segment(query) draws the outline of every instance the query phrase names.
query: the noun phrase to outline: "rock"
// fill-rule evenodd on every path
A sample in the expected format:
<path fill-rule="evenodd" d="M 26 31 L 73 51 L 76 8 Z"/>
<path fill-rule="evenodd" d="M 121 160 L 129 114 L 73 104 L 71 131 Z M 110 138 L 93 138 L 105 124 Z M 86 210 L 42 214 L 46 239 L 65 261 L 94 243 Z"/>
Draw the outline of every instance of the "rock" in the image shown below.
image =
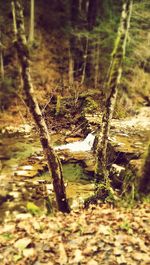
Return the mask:
<path fill-rule="evenodd" d="M 130 168 L 128 169 L 132 169 L 130 170 L 137 175 L 140 171 L 142 167 L 143 161 L 143 159 L 139 159 L 137 160 L 135 159 L 130 161 L 128 167 Z"/>
<path fill-rule="evenodd" d="M 15 191 L 12 191 L 8 194 L 14 198 L 19 198 L 20 195 L 19 192 Z"/>
<path fill-rule="evenodd" d="M 25 220 L 32 217 L 33 216 L 29 213 L 18 213 L 17 215 L 16 213 L 16 217 L 15 215 L 16 220 Z"/>
<path fill-rule="evenodd" d="M 5 202 L 9 200 L 13 200 L 14 198 L 11 194 L 10 196 L 8 189 L 7 191 L 5 190 L 1 190 L 0 199 L 0 205 L 1 205 Z"/>
<path fill-rule="evenodd" d="M 33 170 L 33 166 L 31 165 L 25 165 L 20 168 L 24 171 L 30 170 L 28 171 Z"/>
<path fill-rule="evenodd" d="M 125 173 L 125 167 L 117 165 L 118 164 L 112 164 L 111 169 L 112 173 L 117 175 L 117 176 L 121 178 L 124 177 Z"/>
<path fill-rule="evenodd" d="M 19 133 L 24 134 L 29 134 L 31 131 L 33 127 L 31 125 L 27 124 L 25 124 L 18 126 L 19 127 L 13 126 L 12 125 L 6 126 L 7 127 L 1 129 L 1 133 L 4 134 L 6 133 L 11 135 Z"/>
<path fill-rule="evenodd" d="M 80 137 L 68 137 L 65 139 L 66 143 L 73 143 L 74 142 L 81 141 L 83 139 Z"/>
<path fill-rule="evenodd" d="M 14 174 L 14 176 L 27 177 L 33 178 L 37 176 L 38 172 L 39 171 L 34 170 L 36 171 L 31 170 L 33 171 L 20 170 L 18 169 Z"/>

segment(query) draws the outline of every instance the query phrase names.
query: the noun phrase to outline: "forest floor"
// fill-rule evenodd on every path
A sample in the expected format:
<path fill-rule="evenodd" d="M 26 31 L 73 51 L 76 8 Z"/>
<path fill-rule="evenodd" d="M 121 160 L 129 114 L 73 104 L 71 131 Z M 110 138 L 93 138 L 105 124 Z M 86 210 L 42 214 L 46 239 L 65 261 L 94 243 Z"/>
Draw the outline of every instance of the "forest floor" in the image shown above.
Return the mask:
<path fill-rule="evenodd" d="M 110 205 L 106 205 L 92 206 L 88 209 L 77 209 L 71 212 L 71 214 L 65 215 L 61 213 L 56 213 L 52 216 L 38 215 L 33 216 L 29 213 L 23 214 L 18 214 L 12 219 L 6 219 L 0 229 L 0 265 L 11 265 L 15 264 L 20 265 L 35 265 L 70 264 L 75 265 L 79 264 L 96 265 L 126 265 L 148 265 L 150 261 L 149 249 L 150 239 L 150 211 L 148 201 L 132 208 L 125 208 L 119 207 L 115 208 Z"/>
<path fill-rule="evenodd" d="M 114 207 L 108 204 L 104 204 L 97 206 L 92 206 L 88 209 L 77 208 L 72 211 L 71 214 L 65 215 L 61 213 L 56 213 L 48 216 L 44 215 L 37 209 L 24 213 L 19 213 L 14 210 L 13 215 L 8 215 L 0 226 L 0 265 L 52 265 L 66 265 L 70 264 L 75 265 L 79 264 L 90 265 L 146 265 L 150 264 L 149 246 L 150 244 L 150 210 L 149 203 L 144 202 L 131 208 L 124 208 L 120 206 Z M 130 131 L 138 132 L 139 127 L 143 137 L 143 132 L 148 128 L 148 124 L 143 122 L 149 121 L 149 114 L 143 113 L 140 118 L 136 117 L 130 121 Z M 128 120 L 122 122 L 121 126 L 124 133 L 129 131 Z M 121 131 L 117 126 L 122 121 L 116 121 L 116 130 Z M 144 150 L 142 145 L 141 149 Z M 30 212 L 34 213 L 33 216 Z M 144 118 L 146 115 L 147 119 Z"/>

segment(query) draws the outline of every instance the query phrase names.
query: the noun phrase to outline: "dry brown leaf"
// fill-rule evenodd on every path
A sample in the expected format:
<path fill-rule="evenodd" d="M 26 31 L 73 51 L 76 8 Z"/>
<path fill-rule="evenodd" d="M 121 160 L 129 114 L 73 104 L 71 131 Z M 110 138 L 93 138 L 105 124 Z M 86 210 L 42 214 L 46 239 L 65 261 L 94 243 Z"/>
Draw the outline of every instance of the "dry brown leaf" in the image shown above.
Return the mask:
<path fill-rule="evenodd" d="M 80 249 L 76 249 L 74 253 L 74 257 L 73 262 L 78 264 L 79 263 L 82 261 L 83 257 L 82 253 Z"/>
<path fill-rule="evenodd" d="M 123 265 L 127 264 L 127 262 L 124 256 L 122 255 L 118 257 L 117 258 L 117 262 L 119 265 Z"/>
<path fill-rule="evenodd" d="M 98 233 L 105 235 L 109 235 L 110 233 L 110 227 L 105 225 L 100 224 L 98 228 L 97 229 Z"/>
<path fill-rule="evenodd" d="M 59 264 L 62 265 L 66 265 L 67 263 L 67 256 L 64 245 L 63 243 L 59 243 L 59 255 L 60 253 Z"/>
<path fill-rule="evenodd" d="M 20 239 L 15 242 L 14 247 L 20 250 L 24 250 L 31 242 L 31 239 L 27 237 Z"/>
<path fill-rule="evenodd" d="M 86 265 L 98 265 L 98 262 L 92 259 L 86 263 L 88 264 Z"/>
<path fill-rule="evenodd" d="M 23 256 L 27 258 L 35 255 L 36 253 L 34 248 L 27 248 L 23 250 Z"/>

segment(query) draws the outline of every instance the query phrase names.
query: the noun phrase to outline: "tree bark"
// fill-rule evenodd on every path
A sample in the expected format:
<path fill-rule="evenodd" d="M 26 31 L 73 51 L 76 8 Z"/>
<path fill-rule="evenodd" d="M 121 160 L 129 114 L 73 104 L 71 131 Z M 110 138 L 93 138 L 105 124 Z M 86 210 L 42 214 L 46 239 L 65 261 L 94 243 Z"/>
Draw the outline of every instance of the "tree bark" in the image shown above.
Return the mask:
<path fill-rule="evenodd" d="M 72 50 L 70 46 L 71 45 L 71 41 L 70 40 L 69 47 L 69 69 L 68 73 L 69 83 L 69 88 L 72 89 L 74 82 L 74 61 L 73 54 Z"/>
<path fill-rule="evenodd" d="M 108 75 L 105 89 L 107 90 L 105 91 L 110 91 L 110 95 L 106 101 L 105 110 L 103 114 L 102 123 L 102 131 L 99 133 L 98 140 L 96 155 L 97 162 L 96 165 L 95 175 L 97 182 L 104 181 L 109 182 L 108 176 L 107 163 L 107 148 L 111 122 L 112 118 L 118 90 L 118 85 L 119 85 L 122 73 L 122 65 L 125 54 L 127 38 L 130 25 L 130 21 L 132 9 L 132 0 L 126 0 L 123 5 L 123 6 L 120 23 L 116 40 L 113 52 L 112 54 L 112 58 Z"/>
<path fill-rule="evenodd" d="M 95 90 L 98 86 L 99 78 L 99 70 L 100 56 L 100 48 L 99 39 L 98 37 L 97 42 L 95 46 L 95 69 L 94 80 L 94 84 Z"/>
<path fill-rule="evenodd" d="M 1 80 L 4 81 L 4 67 L 3 54 L 3 50 L 2 37 L 2 33 L 0 30 L 0 66 Z"/>
<path fill-rule="evenodd" d="M 62 169 L 60 161 L 53 149 L 51 143 L 51 141 L 47 126 L 43 117 L 36 98 L 34 94 L 34 90 L 31 79 L 30 70 L 30 65 L 29 50 L 25 34 L 24 21 L 22 9 L 19 1 L 15 0 L 15 5 L 16 15 L 17 34 L 15 43 L 17 51 L 21 66 L 22 72 L 23 88 L 25 93 L 26 99 L 26 103 L 34 120 L 34 121 L 37 126 L 41 143 L 45 157 L 47 160 L 49 171 L 51 172 L 52 176 L 54 190 L 56 197 L 57 204 L 60 211 L 69 213 L 70 211 L 69 205 L 66 197 L 65 188 L 63 180 Z"/>
<path fill-rule="evenodd" d="M 144 163 L 143 167 L 141 171 L 141 175 L 142 175 L 140 180 L 139 187 L 139 191 L 143 193 L 144 194 L 149 194 L 150 192 L 150 144 L 149 142 L 147 152 Z"/>
<path fill-rule="evenodd" d="M 90 32 L 96 24 L 96 20 L 98 7 L 98 0 L 89 0 L 88 11 L 87 19 L 88 23 L 88 28 Z"/>
<path fill-rule="evenodd" d="M 75 74 L 76 70 L 78 70 L 77 67 L 78 63 L 77 52 L 77 39 L 75 35 L 74 36 L 74 32 L 77 28 L 79 15 L 79 0 L 71 0 L 70 3 L 70 20 L 71 32 L 72 30 L 71 35 L 69 39 L 69 71 L 68 76 L 69 74 L 69 86 L 71 89 L 72 90 L 74 84 Z"/>
<path fill-rule="evenodd" d="M 83 56 L 83 67 L 81 79 L 81 85 L 83 85 L 86 77 L 86 70 L 87 60 L 88 52 L 88 48 L 89 40 L 87 35 L 85 42 L 85 52 Z"/>
<path fill-rule="evenodd" d="M 30 10 L 30 23 L 29 38 L 29 44 L 32 45 L 34 40 L 34 13 L 35 5 L 34 0 L 29 0 L 31 1 L 31 2 L 30 6 L 31 4 Z"/>

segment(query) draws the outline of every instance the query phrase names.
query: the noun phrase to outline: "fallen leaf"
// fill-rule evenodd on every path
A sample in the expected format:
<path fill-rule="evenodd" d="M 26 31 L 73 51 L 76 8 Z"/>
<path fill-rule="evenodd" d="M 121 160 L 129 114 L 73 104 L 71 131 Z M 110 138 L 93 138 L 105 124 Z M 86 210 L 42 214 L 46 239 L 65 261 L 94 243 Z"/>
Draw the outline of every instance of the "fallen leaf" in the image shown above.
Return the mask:
<path fill-rule="evenodd" d="M 23 256 L 27 258 L 31 256 L 34 256 L 35 254 L 35 249 L 33 248 L 27 248 L 23 250 Z"/>
<path fill-rule="evenodd" d="M 67 264 L 67 256 L 63 243 L 59 243 L 59 250 L 60 256 L 59 263 L 60 265 L 64 265 Z"/>
<path fill-rule="evenodd" d="M 110 230 L 111 231 L 109 226 L 107 226 L 100 224 L 98 228 L 98 232 L 101 234 L 108 235 L 110 234 Z"/>
<path fill-rule="evenodd" d="M 82 253 L 80 249 L 76 249 L 74 253 L 73 265 L 75 263 L 76 264 L 77 262 L 77 264 L 81 262 L 83 258 L 83 257 Z"/>
<path fill-rule="evenodd" d="M 24 238 L 20 239 L 15 242 L 14 247 L 20 250 L 24 250 L 31 242 L 31 239 L 26 237 L 27 238 Z"/>
<path fill-rule="evenodd" d="M 122 255 L 118 257 L 117 256 L 117 261 L 119 265 L 123 265 L 127 264 L 127 261 L 126 261 L 124 256 Z"/>
<path fill-rule="evenodd" d="M 86 263 L 88 264 L 86 265 L 98 265 L 98 262 L 92 259 Z"/>

